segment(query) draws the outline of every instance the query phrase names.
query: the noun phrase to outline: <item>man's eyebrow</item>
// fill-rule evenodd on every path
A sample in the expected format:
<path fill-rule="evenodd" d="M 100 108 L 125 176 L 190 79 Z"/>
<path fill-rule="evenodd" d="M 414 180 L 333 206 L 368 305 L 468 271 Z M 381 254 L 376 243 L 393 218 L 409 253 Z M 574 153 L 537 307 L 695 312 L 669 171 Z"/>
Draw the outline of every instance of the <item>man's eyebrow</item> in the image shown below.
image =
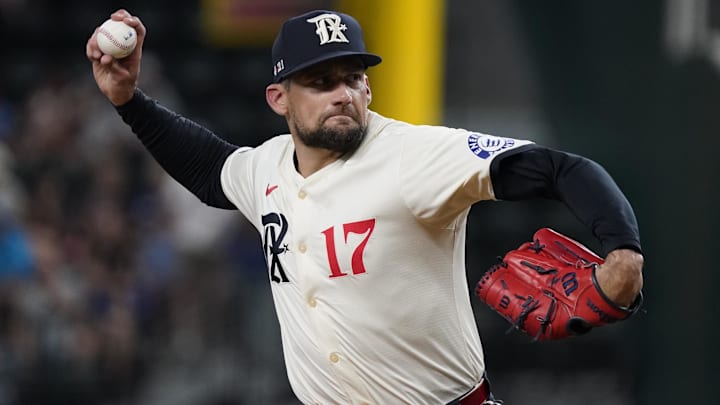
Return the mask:
<path fill-rule="evenodd" d="M 364 64 L 360 62 L 352 61 L 347 61 L 345 62 L 340 62 L 324 64 L 321 64 L 309 67 L 303 71 L 314 74 L 325 71 L 329 72 L 333 72 L 337 71 L 341 72 L 346 71 L 367 70 Z"/>

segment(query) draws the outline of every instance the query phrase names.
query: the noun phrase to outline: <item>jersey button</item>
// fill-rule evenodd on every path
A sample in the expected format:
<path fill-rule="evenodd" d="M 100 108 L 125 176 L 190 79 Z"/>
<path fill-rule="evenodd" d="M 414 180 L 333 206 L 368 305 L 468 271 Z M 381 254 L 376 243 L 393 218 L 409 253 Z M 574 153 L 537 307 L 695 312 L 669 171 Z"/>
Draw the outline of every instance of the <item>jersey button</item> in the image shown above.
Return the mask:
<path fill-rule="evenodd" d="M 330 354 L 329 359 L 332 363 L 337 363 L 340 359 L 339 355 L 336 353 L 334 352 Z"/>
<path fill-rule="evenodd" d="M 307 195 L 307 193 L 305 191 L 301 190 L 298 194 L 298 198 L 303 199 L 305 199 Z"/>
<path fill-rule="evenodd" d="M 299 252 L 301 253 L 305 253 L 307 249 L 306 245 L 302 242 L 301 242 L 298 247 Z"/>
<path fill-rule="evenodd" d="M 308 300 L 308 305 L 313 308 L 316 307 L 317 303 L 316 299 L 313 297 Z"/>

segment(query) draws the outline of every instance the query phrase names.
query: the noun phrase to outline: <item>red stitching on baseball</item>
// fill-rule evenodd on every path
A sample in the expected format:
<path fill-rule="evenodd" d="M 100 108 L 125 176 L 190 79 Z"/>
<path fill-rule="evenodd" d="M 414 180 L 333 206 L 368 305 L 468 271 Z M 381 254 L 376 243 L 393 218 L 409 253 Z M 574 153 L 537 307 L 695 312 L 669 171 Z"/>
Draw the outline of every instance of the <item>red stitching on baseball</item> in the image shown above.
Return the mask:
<path fill-rule="evenodd" d="M 102 34 L 116 46 L 124 50 L 128 50 L 131 49 L 131 45 L 125 45 L 121 43 L 114 37 L 104 28 L 100 28 L 98 32 Z"/>

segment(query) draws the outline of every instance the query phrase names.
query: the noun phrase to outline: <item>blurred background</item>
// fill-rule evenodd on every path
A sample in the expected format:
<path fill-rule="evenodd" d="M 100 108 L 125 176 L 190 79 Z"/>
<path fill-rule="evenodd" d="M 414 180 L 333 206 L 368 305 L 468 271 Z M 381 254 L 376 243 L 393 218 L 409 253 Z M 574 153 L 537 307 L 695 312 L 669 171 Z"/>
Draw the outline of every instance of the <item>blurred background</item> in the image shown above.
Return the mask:
<path fill-rule="evenodd" d="M 646 257 L 644 311 L 631 320 L 566 342 L 533 343 L 518 333 L 505 334 L 507 323 L 473 298 L 494 391 L 509 404 L 716 404 L 720 371 L 718 309 L 713 309 L 720 277 L 715 265 L 719 245 L 720 167 L 720 2 L 712 0 L 563 1 L 451 0 L 382 1 L 256 0 L 94 1 L 0 0 L 0 309 L 0 404 L 172 404 L 176 405 L 295 404 L 283 366 L 279 332 L 259 237 L 239 214 L 207 208 L 173 182 L 152 161 L 95 86 L 85 52 L 86 38 L 116 9 L 122 7 L 141 17 L 148 28 L 140 87 L 167 106 L 211 128 L 224 139 L 243 145 L 256 145 L 287 127 L 264 103 L 264 88 L 271 78 L 269 47 L 283 19 L 314 8 L 337 8 L 355 14 L 364 26 L 368 48 L 384 56 L 384 63 L 369 71 L 374 94 L 373 108 L 383 114 L 419 123 L 433 123 L 526 139 L 587 156 L 605 165 L 636 208 Z M 472 208 L 468 232 L 468 279 L 471 286 L 499 255 L 529 238 L 537 227 L 550 226 L 599 249 L 591 234 L 561 204 L 542 202 L 483 203 Z"/>

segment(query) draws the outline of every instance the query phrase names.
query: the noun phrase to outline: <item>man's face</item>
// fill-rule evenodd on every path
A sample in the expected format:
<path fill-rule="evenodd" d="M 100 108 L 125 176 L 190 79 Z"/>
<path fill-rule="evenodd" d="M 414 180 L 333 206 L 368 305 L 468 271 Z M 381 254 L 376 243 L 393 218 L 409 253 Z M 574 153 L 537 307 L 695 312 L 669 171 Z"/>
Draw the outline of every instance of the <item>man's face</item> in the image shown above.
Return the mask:
<path fill-rule="evenodd" d="M 327 149 L 344 154 L 352 152 L 359 146 L 363 139 L 367 128 L 368 108 L 370 100 L 370 93 L 363 63 L 359 58 L 345 57 L 319 63 L 292 75 L 284 85 L 287 92 L 287 112 L 286 117 L 291 131 L 307 146 Z"/>

